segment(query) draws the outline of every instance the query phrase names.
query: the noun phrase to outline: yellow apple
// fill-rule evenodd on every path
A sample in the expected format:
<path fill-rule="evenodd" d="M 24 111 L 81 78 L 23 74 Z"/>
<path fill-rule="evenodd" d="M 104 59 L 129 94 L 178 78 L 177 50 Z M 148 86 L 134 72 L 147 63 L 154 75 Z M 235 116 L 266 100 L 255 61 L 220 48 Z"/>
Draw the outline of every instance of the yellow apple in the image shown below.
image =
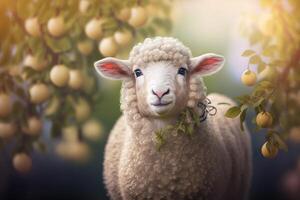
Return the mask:
<path fill-rule="evenodd" d="M 7 117 L 12 111 L 12 104 L 11 99 L 9 95 L 5 93 L 0 93 L 0 117 Z"/>
<path fill-rule="evenodd" d="M 12 137 L 15 134 L 16 130 L 17 129 L 15 124 L 11 122 L 0 122 L 0 138 L 4 139 L 8 139 Z"/>
<path fill-rule="evenodd" d="M 100 123 L 97 120 L 91 119 L 89 120 L 83 124 L 82 130 L 83 134 L 84 137 L 92 141 L 94 141 L 98 140 L 101 136 L 102 131 L 102 127 Z"/>
<path fill-rule="evenodd" d="M 84 79 L 82 74 L 80 70 L 70 70 L 70 76 L 68 84 L 70 88 L 77 90 L 83 87 L 84 82 L 83 78 Z"/>
<path fill-rule="evenodd" d="M 126 8 L 121 9 L 116 15 L 117 19 L 118 19 L 125 22 L 126 21 L 130 18 L 131 12 L 131 10 L 130 9 L 126 7 Z"/>
<path fill-rule="evenodd" d="M 62 157 L 66 159 L 72 160 L 75 161 L 81 161 L 81 162 L 85 161 L 89 158 L 90 154 L 90 150 L 87 144 L 79 141 L 65 142 L 67 141 L 59 143 L 56 147 L 56 153 Z"/>
<path fill-rule="evenodd" d="M 241 80 L 243 84 L 247 86 L 251 86 L 255 85 L 257 78 L 256 74 L 252 71 L 251 70 L 248 70 L 244 71 L 241 77 Z"/>
<path fill-rule="evenodd" d="M 148 19 L 148 15 L 146 9 L 145 9 L 142 7 L 139 6 L 131 8 L 131 15 L 128 22 L 129 22 L 130 25 L 137 28 L 137 27 L 141 27 L 141 26 L 145 25 Z"/>
<path fill-rule="evenodd" d="M 94 40 L 99 40 L 102 36 L 103 35 L 102 24 L 103 21 L 100 19 L 95 18 L 91 19 L 86 25 L 85 28 L 85 32 L 88 37 Z"/>
<path fill-rule="evenodd" d="M 87 13 L 87 9 L 88 10 L 90 6 L 90 2 L 87 0 L 80 0 L 79 5 L 79 11 L 84 14 Z"/>
<path fill-rule="evenodd" d="M 297 127 L 292 127 L 290 130 L 289 135 L 289 139 L 296 143 L 300 143 L 300 126 L 295 126 Z"/>
<path fill-rule="evenodd" d="M 93 42 L 89 40 L 84 40 L 77 43 L 77 48 L 81 54 L 85 55 L 86 56 L 90 54 L 92 52 L 93 48 Z"/>
<path fill-rule="evenodd" d="M 22 68 L 21 67 L 17 65 L 12 65 L 14 66 L 10 66 L 9 69 L 9 74 L 14 77 L 19 76 L 22 74 Z"/>
<path fill-rule="evenodd" d="M 48 31 L 52 36 L 57 37 L 61 36 L 65 33 L 66 29 L 66 27 L 63 17 L 59 16 L 51 18 L 50 18 L 47 24 L 47 27 Z"/>
<path fill-rule="evenodd" d="M 267 143 L 268 142 L 264 143 L 261 149 L 261 154 L 266 158 L 267 158 L 271 159 L 276 157 L 278 153 L 278 148 L 271 144 L 268 144 L 269 149 L 268 147 L 267 149 Z"/>
<path fill-rule="evenodd" d="M 133 36 L 131 32 L 132 31 L 124 30 L 123 31 L 119 31 L 115 32 L 114 37 L 115 40 L 117 44 L 121 46 L 125 46 L 131 43 L 131 42 L 133 38 Z"/>
<path fill-rule="evenodd" d="M 62 87 L 67 85 L 69 80 L 69 69 L 64 65 L 56 65 L 51 69 L 50 74 L 50 79 L 54 85 L 59 86 L 57 87 Z"/>
<path fill-rule="evenodd" d="M 71 142 L 78 141 L 78 127 L 74 125 L 69 125 L 64 127 L 63 126 L 62 131 L 63 139 L 66 141 Z"/>
<path fill-rule="evenodd" d="M 23 63 L 25 67 L 26 66 L 31 67 L 33 69 L 37 71 L 41 71 L 45 69 L 47 66 L 46 62 L 44 61 L 39 60 L 38 58 L 32 55 L 27 55 L 24 59 Z"/>
<path fill-rule="evenodd" d="M 270 127 L 271 126 L 273 122 L 273 118 L 271 114 L 268 112 L 260 112 L 256 117 L 256 124 L 261 127 L 264 128 Z"/>
<path fill-rule="evenodd" d="M 37 17 L 31 17 L 33 18 L 29 18 L 25 20 L 25 24 L 24 26 L 26 31 L 32 36 L 36 37 L 41 36 L 41 30 L 40 25 L 38 21 Z"/>
<path fill-rule="evenodd" d="M 42 130 L 42 127 L 43 125 L 41 120 L 35 116 L 30 116 L 32 117 L 29 117 L 27 121 L 27 125 L 23 127 L 22 128 L 23 132 L 28 135 L 32 136 L 36 136 L 40 134 Z"/>
<path fill-rule="evenodd" d="M 13 160 L 13 165 L 16 170 L 21 173 L 27 173 L 31 170 L 32 166 L 32 161 L 31 157 L 28 154 L 24 153 L 18 153 L 14 155 Z"/>
<path fill-rule="evenodd" d="M 106 57 L 111 56 L 115 56 L 118 50 L 118 47 L 116 42 L 114 38 L 112 37 L 108 37 L 104 38 L 100 41 L 99 46 L 99 50 L 102 55 Z"/>
<path fill-rule="evenodd" d="M 47 85 L 42 83 L 39 83 L 32 85 L 29 91 L 30 97 L 31 102 L 35 104 L 39 104 L 44 102 L 49 99 L 50 95 L 50 93 L 49 89 Z"/>

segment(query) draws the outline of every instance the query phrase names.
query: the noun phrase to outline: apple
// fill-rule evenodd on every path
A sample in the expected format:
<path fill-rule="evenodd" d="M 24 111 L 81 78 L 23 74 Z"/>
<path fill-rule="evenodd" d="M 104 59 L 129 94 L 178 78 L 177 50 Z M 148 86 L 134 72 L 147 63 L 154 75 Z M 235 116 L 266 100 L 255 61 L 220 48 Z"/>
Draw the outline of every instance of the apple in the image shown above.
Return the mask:
<path fill-rule="evenodd" d="M 131 15 L 128 22 L 130 25 L 137 28 L 142 26 L 145 25 L 148 19 L 148 15 L 146 9 L 142 8 L 144 7 L 138 6 L 136 7 L 131 8 Z"/>
<path fill-rule="evenodd" d="M 31 157 L 28 154 L 24 153 L 18 153 L 14 155 L 13 160 L 13 165 L 16 170 L 21 173 L 27 173 L 31 170 L 32 166 L 32 161 Z"/>
<path fill-rule="evenodd" d="M 78 141 L 78 127 L 74 125 L 69 125 L 64 127 L 63 126 L 62 131 L 63 139 L 66 141 L 71 142 Z"/>
<path fill-rule="evenodd" d="M 84 137 L 92 141 L 94 141 L 98 140 L 101 136 L 102 131 L 102 127 L 98 121 L 94 119 L 91 119 L 89 120 L 83 124 L 82 130 L 83 134 Z"/>
<path fill-rule="evenodd" d="M 8 139 L 12 137 L 15 134 L 16 130 L 17 129 L 15 124 L 11 122 L 0 122 L 0 138 L 4 139 Z"/>
<path fill-rule="evenodd" d="M 241 77 L 241 80 L 243 84 L 247 86 L 251 86 L 255 85 L 257 78 L 256 74 L 252 71 L 247 69 L 248 70 L 244 71 Z"/>
<path fill-rule="evenodd" d="M 98 40 L 102 37 L 103 33 L 102 26 L 103 20 L 95 18 L 91 19 L 86 25 L 85 28 L 85 32 L 88 37 L 94 40 Z"/>
<path fill-rule="evenodd" d="M 63 142 L 59 143 L 56 147 L 56 153 L 62 157 L 66 159 L 72 160 L 75 161 L 81 161 L 81 162 L 85 161 L 89 158 L 90 152 L 90 150 L 87 144 L 83 142 L 78 141 L 76 141 L 71 142 Z"/>
<path fill-rule="evenodd" d="M 81 54 L 85 55 L 86 56 L 90 54 L 92 52 L 93 48 L 93 42 L 89 40 L 84 40 L 77 43 L 77 48 Z"/>
<path fill-rule="evenodd" d="M 62 87 L 67 85 L 69 80 L 70 75 L 69 74 L 69 69 L 64 65 L 56 65 L 51 69 L 50 74 L 50 79 L 54 85 L 59 86 L 57 87 Z"/>
<path fill-rule="evenodd" d="M 65 23 L 63 17 L 59 16 L 55 17 L 50 18 L 47 24 L 48 31 L 50 34 L 51 35 L 55 37 L 58 37 L 64 34 L 66 30 L 66 28 Z"/>
<path fill-rule="evenodd" d="M 264 143 L 261 149 L 261 153 L 263 156 L 263 157 L 271 159 L 276 157 L 278 153 L 278 148 L 271 144 L 270 143 L 269 145 L 267 141 L 266 143 Z M 268 144 L 268 148 L 267 145 L 267 143 Z"/>
<path fill-rule="evenodd" d="M 111 56 L 115 56 L 118 50 L 118 47 L 116 42 L 114 38 L 112 37 L 108 37 L 104 38 L 100 41 L 99 46 L 99 50 L 102 55 L 106 57 Z"/>
<path fill-rule="evenodd" d="M 7 117 L 12 111 L 12 103 L 9 95 L 5 93 L 0 93 L 0 117 Z"/>
<path fill-rule="evenodd" d="M 126 7 L 127 8 L 122 8 L 119 13 L 116 14 L 116 18 L 120 20 L 125 22 L 125 21 L 129 20 L 131 14 L 131 10 L 130 9 Z"/>
<path fill-rule="evenodd" d="M 32 136 L 36 136 L 40 134 L 42 130 L 42 127 L 43 125 L 41 120 L 35 116 L 32 116 L 27 119 L 27 125 L 23 127 L 22 128 L 23 132 L 28 135 Z"/>
<path fill-rule="evenodd" d="M 289 132 L 289 139 L 295 143 L 300 143 L 300 126 L 295 126 L 297 127 L 292 127 Z"/>
<path fill-rule="evenodd" d="M 264 128 L 270 127 L 271 126 L 273 122 L 273 118 L 271 114 L 268 112 L 260 112 L 256 117 L 256 124 L 261 127 Z"/>
<path fill-rule="evenodd" d="M 38 21 L 37 17 L 32 17 L 30 18 L 29 18 L 25 20 L 25 24 L 24 26 L 26 31 L 32 36 L 37 37 L 41 36 L 41 30 L 40 25 Z"/>
<path fill-rule="evenodd" d="M 79 5 L 79 11 L 84 14 L 87 13 L 87 9 L 88 10 L 90 6 L 90 2 L 87 0 L 80 0 Z"/>
<path fill-rule="evenodd" d="M 29 90 L 30 97 L 30 101 L 35 104 L 39 104 L 44 102 L 49 99 L 50 95 L 50 93 L 49 89 L 47 85 L 42 83 L 38 83 L 33 85 L 32 85 L 30 89 Z"/>
<path fill-rule="evenodd" d="M 37 71 L 41 71 L 45 69 L 47 66 L 46 62 L 41 61 L 36 57 L 32 55 L 27 55 L 24 59 L 23 63 L 25 67 L 26 66 L 31 67 L 33 69 Z"/>
<path fill-rule="evenodd" d="M 125 46 L 131 43 L 131 42 L 133 38 L 133 36 L 131 32 L 127 30 L 122 30 L 124 31 L 119 31 L 115 32 L 114 37 L 115 40 L 117 44 L 121 46 Z"/>
<path fill-rule="evenodd" d="M 16 65 L 13 65 L 9 67 L 9 74 L 14 77 L 19 76 L 21 76 L 22 72 L 22 68 L 20 66 Z"/>
<path fill-rule="evenodd" d="M 70 76 L 68 84 L 70 88 L 77 90 L 83 87 L 84 82 L 83 78 L 84 79 L 82 74 L 80 70 L 70 70 Z"/>

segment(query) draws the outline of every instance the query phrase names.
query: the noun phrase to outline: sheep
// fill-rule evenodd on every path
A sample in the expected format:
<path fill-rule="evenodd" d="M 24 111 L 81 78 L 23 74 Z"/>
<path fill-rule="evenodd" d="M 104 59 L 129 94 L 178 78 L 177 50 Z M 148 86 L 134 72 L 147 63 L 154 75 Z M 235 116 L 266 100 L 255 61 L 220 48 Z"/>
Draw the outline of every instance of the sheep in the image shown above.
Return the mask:
<path fill-rule="evenodd" d="M 247 130 L 243 133 L 240 129 L 240 120 L 227 118 L 223 115 L 228 108 L 227 104 L 218 104 L 224 102 L 234 105 L 233 101 L 227 97 L 219 94 L 206 95 L 206 88 L 201 77 L 213 74 L 221 69 L 224 63 L 224 57 L 214 54 L 206 54 L 192 58 L 190 50 L 177 39 L 169 37 L 156 37 L 147 39 L 135 46 L 130 53 L 128 60 L 124 60 L 108 57 L 94 63 L 97 72 L 105 78 L 122 80 L 121 95 L 121 109 L 123 114 L 115 124 L 110 134 L 105 148 L 104 167 L 104 182 L 110 198 L 114 200 L 149 199 L 184 199 L 239 200 L 247 198 L 248 189 L 250 184 L 252 171 L 250 138 Z M 155 146 L 155 135 L 158 131 L 177 123 L 180 115 L 185 109 L 189 109 L 201 116 L 204 110 L 199 107 L 199 103 L 204 102 L 206 98 L 210 99 L 217 112 L 215 116 L 208 117 L 192 130 L 193 134 L 189 136 L 170 131 L 166 136 L 164 145 L 159 150 Z"/>

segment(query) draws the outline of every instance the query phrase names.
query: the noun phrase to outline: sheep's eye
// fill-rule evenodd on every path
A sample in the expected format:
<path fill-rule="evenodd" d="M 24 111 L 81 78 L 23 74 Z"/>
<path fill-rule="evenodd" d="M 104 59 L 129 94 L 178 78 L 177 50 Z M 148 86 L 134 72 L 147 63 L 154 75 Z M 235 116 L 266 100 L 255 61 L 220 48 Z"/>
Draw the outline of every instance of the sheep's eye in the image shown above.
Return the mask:
<path fill-rule="evenodd" d="M 178 70 L 178 74 L 185 76 L 185 75 L 187 71 L 188 70 L 182 67 L 181 66 Z"/>
<path fill-rule="evenodd" d="M 136 69 L 135 71 L 134 69 L 135 76 L 138 77 L 143 75 L 142 71 L 140 69 Z"/>

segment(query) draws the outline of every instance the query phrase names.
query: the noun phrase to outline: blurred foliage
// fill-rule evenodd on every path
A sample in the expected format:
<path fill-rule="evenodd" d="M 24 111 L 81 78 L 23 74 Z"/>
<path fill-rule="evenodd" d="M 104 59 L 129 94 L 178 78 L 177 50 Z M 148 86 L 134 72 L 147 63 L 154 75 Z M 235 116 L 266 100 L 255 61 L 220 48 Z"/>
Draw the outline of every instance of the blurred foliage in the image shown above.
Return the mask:
<path fill-rule="evenodd" d="M 260 0 L 260 5 L 262 11 L 260 15 L 251 15 L 242 23 L 241 30 L 242 35 L 248 38 L 250 44 L 254 48 L 245 50 L 242 54 L 242 56 L 249 58 L 249 64 L 241 79 L 246 86 L 253 87 L 251 93 L 237 97 L 239 105 L 231 108 L 227 111 L 226 116 L 232 118 L 239 117 L 242 125 L 250 108 L 255 110 L 256 115 L 252 120 L 257 130 L 261 129 L 265 129 L 266 137 L 266 142 L 261 149 L 263 156 L 270 158 L 275 157 L 279 149 L 287 151 L 286 141 L 290 139 L 295 142 L 300 142 L 300 50 L 300 1 L 296 0 Z M 251 69 L 256 67 L 256 72 Z"/>
<path fill-rule="evenodd" d="M 45 151 L 47 146 L 41 134 L 45 128 L 45 123 L 50 125 L 50 132 L 52 137 L 61 141 L 57 148 L 57 153 L 66 158 L 78 160 L 82 157 L 87 157 L 88 151 L 85 141 L 98 139 L 101 131 L 101 124 L 95 118 L 95 108 L 99 109 L 99 103 L 104 92 L 99 91 L 101 87 L 93 66 L 93 62 L 107 56 L 113 56 L 127 52 L 131 45 L 133 40 L 139 41 L 148 36 L 165 33 L 172 27 L 169 16 L 171 3 L 167 0 L 162 1 L 156 0 L 100 0 L 21 0 L 11 1 L 5 0 L 0 2 L 0 42 L 0 148 L 5 148 L 6 145 L 13 144 L 13 164 L 18 171 L 27 171 L 31 166 L 30 152 L 34 150 Z"/>

